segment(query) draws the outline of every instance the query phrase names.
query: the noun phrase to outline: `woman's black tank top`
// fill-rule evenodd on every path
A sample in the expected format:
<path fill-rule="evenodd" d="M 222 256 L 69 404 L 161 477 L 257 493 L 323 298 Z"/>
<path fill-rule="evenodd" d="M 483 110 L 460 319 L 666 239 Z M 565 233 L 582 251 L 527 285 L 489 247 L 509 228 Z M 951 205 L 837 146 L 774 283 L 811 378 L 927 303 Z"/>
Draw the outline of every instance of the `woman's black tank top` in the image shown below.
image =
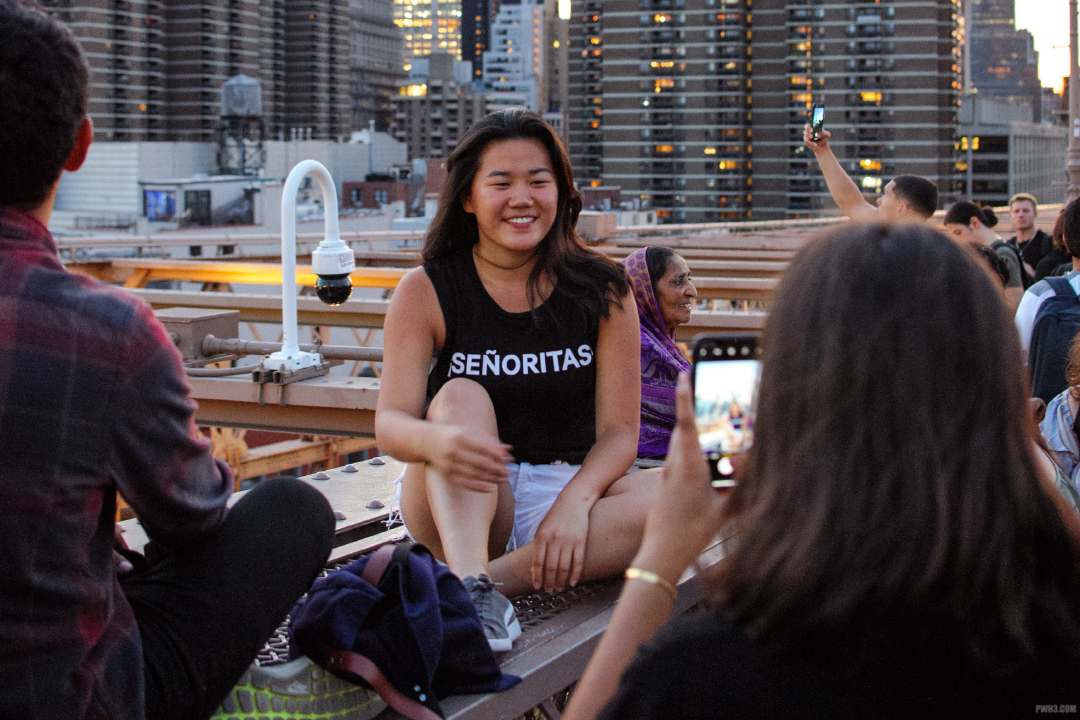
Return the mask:
<path fill-rule="evenodd" d="M 476 271 L 471 249 L 447 258 L 427 262 L 423 266 L 437 293 L 446 328 L 446 339 L 428 379 L 427 396 L 429 402 L 447 380 L 460 377 L 475 381 L 486 389 L 494 405 L 501 441 L 512 446 L 511 452 L 517 462 L 543 464 L 558 461 L 579 465 L 595 442 L 596 349 L 600 319 L 556 288 L 536 312 L 512 313 L 504 311 L 487 293 Z"/>

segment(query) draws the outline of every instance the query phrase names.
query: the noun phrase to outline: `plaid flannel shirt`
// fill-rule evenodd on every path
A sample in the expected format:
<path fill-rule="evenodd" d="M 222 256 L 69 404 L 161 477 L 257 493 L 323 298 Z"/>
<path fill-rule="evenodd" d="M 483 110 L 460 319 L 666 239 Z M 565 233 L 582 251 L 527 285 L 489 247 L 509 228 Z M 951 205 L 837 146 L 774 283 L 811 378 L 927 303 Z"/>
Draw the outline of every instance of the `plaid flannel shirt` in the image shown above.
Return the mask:
<path fill-rule="evenodd" d="M 207 442 L 198 438 L 180 357 L 147 305 L 121 290 L 64 270 L 51 235 L 35 218 L 0 207 L 0 718 L 141 720 L 144 716 L 143 658 L 137 624 L 119 585 L 113 563 L 115 500 L 117 490 L 134 509 L 150 538 L 172 550 L 212 530 L 221 522 L 232 485 L 231 471 L 209 455 Z"/>

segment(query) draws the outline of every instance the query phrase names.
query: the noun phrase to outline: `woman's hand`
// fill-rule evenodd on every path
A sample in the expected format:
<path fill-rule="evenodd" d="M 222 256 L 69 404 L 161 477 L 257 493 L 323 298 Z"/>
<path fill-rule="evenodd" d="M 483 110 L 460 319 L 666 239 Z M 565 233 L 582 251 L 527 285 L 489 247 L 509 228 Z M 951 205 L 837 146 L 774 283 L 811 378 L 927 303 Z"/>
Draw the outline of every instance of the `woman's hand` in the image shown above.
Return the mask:
<path fill-rule="evenodd" d="M 712 487 L 710 474 L 698 441 L 693 409 L 693 398 L 688 374 L 680 373 L 676 397 L 677 420 L 662 474 L 662 479 L 647 518 L 643 542 L 632 566 L 653 571 L 673 583 L 677 583 L 682 574 L 697 557 L 721 528 L 720 513 L 725 496 Z"/>
<path fill-rule="evenodd" d="M 567 585 L 576 586 L 582 574 L 591 507 L 591 503 L 570 498 L 564 491 L 556 500 L 539 526 L 533 540 L 534 553 L 531 574 L 534 588 L 551 592 L 555 590 L 562 591 Z"/>
<path fill-rule="evenodd" d="M 502 443 L 496 438 L 469 428 L 451 425 L 432 424 L 434 440 L 427 461 L 446 481 L 476 492 L 491 493 L 497 492 L 499 484 L 507 482 L 508 477 L 507 464 L 513 462 L 509 446 Z"/>

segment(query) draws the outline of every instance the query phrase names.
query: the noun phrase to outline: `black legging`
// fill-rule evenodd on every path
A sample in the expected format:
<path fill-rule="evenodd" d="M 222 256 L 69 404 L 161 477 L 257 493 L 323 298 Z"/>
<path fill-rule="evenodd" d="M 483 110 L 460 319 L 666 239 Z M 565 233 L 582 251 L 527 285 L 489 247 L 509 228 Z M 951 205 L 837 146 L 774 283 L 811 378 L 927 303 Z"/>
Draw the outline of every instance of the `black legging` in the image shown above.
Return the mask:
<path fill-rule="evenodd" d="M 329 504 L 317 490 L 297 480 L 277 479 L 261 483 L 231 509 L 225 520 L 212 534 L 153 564 L 150 569 L 121 580 L 122 588 L 135 613 L 142 642 L 146 691 L 146 716 L 148 720 L 202 720 L 212 714 L 299 597 L 310 588 L 330 553 L 335 521 Z"/>

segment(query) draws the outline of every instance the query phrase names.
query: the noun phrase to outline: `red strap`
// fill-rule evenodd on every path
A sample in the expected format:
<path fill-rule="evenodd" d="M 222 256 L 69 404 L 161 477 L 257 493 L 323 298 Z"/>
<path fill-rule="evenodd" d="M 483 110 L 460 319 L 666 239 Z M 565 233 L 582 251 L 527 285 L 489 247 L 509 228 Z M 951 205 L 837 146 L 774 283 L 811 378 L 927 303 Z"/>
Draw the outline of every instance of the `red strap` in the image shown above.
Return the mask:
<path fill-rule="evenodd" d="M 402 715 L 412 720 L 442 720 L 437 714 L 419 702 L 405 696 L 394 687 L 372 661 L 365 657 L 349 651 L 335 651 L 330 654 L 327 663 L 327 670 L 344 670 L 367 681 L 387 704 Z"/>
<path fill-rule="evenodd" d="M 390 562 L 395 549 L 395 545 L 384 545 L 376 550 L 369 559 L 360 577 L 373 586 L 377 587 Z"/>

